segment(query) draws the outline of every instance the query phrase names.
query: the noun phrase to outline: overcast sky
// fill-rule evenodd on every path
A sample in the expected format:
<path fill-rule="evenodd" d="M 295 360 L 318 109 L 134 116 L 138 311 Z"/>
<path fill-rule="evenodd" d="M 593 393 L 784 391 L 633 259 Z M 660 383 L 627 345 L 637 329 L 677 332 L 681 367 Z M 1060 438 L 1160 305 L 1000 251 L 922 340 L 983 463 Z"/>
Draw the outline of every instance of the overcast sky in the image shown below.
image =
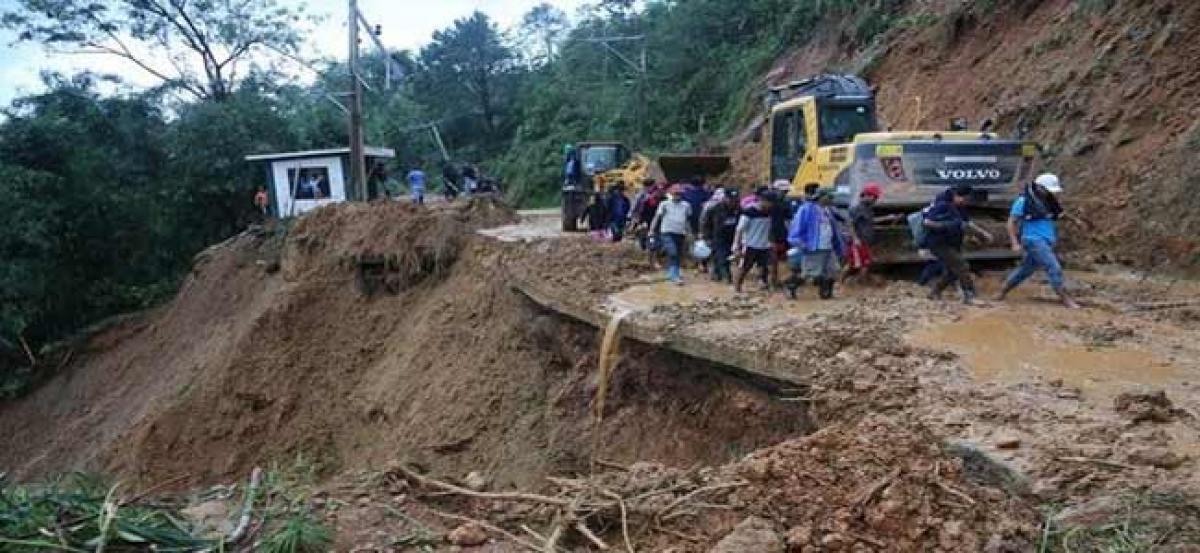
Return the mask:
<path fill-rule="evenodd" d="M 368 21 L 383 27 L 382 41 L 389 47 L 400 49 L 417 49 L 429 41 L 433 32 L 448 26 L 456 19 L 479 10 L 491 16 L 503 28 L 514 25 L 529 9 L 543 1 L 547 1 L 573 16 L 585 0 L 359 0 L 359 5 Z M 39 73 L 46 68 L 66 72 L 87 69 L 118 74 L 135 84 L 153 84 L 152 80 L 127 62 L 112 57 L 53 55 L 44 53 L 39 45 L 24 43 L 9 47 L 16 37 L 11 33 L 0 31 L 0 105 L 7 105 L 14 97 L 41 89 Z M 281 0 L 285 4 L 306 5 L 309 12 L 329 16 L 323 26 L 311 38 L 311 54 L 344 57 L 347 40 L 345 26 L 347 0 Z M 0 8 L 10 8 L 15 0 L 0 0 Z"/>

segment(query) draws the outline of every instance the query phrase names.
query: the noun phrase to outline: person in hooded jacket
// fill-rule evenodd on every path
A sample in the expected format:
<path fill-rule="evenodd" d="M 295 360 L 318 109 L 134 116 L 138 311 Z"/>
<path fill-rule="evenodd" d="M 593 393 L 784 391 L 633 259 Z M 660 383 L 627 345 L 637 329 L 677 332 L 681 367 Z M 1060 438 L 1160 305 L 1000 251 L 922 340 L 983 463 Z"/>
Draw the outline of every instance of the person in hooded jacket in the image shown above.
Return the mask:
<path fill-rule="evenodd" d="M 740 215 L 739 200 L 739 194 L 737 188 L 729 187 L 720 192 L 720 201 L 706 208 L 701 220 L 701 238 L 711 244 L 713 265 L 712 279 L 716 281 L 732 282 L 731 265 L 730 258 L 732 254 L 734 241 Z"/>
<path fill-rule="evenodd" d="M 581 222 L 587 222 L 591 237 L 595 241 L 604 241 L 608 239 L 609 219 L 609 212 L 607 202 L 601 193 L 598 192 L 593 194 L 591 201 L 581 216 Z"/>
<path fill-rule="evenodd" d="M 817 189 L 814 201 L 807 201 L 798 209 L 789 226 L 788 243 L 802 252 L 801 267 L 801 278 L 810 280 L 818 286 L 820 299 L 832 299 L 835 280 L 838 273 L 838 260 L 844 255 L 845 246 L 838 227 L 838 218 L 832 208 L 833 192 L 829 189 Z M 790 295 L 794 300 L 798 283 L 789 280 L 788 290 Z"/>
<path fill-rule="evenodd" d="M 735 291 L 740 293 L 745 279 L 750 270 L 757 265 L 761 270 L 762 290 L 770 290 L 769 269 L 771 258 L 770 225 L 770 213 L 772 197 L 752 195 L 742 199 L 739 221 L 735 230 L 734 249 L 741 254 L 741 261 L 735 281 Z"/>
<path fill-rule="evenodd" d="M 932 285 L 929 299 L 940 299 L 943 291 L 957 279 L 962 295 L 962 303 L 973 304 L 976 296 L 976 291 L 968 263 L 963 254 L 964 237 L 968 230 L 973 230 L 990 243 L 992 235 L 971 221 L 967 209 L 968 201 L 974 190 L 968 185 L 960 185 L 948 189 L 939 194 L 930 208 L 925 212 L 922 224 L 925 228 L 924 246 L 945 266 L 945 273 Z"/>
<path fill-rule="evenodd" d="M 610 236 L 613 242 L 620 242 L 623 238 L 625 229 L 627 224 L 630 211 L 630 203 L 624 192 L 624 185 L 619 183 L 608 191 L 607 204 Z"/>

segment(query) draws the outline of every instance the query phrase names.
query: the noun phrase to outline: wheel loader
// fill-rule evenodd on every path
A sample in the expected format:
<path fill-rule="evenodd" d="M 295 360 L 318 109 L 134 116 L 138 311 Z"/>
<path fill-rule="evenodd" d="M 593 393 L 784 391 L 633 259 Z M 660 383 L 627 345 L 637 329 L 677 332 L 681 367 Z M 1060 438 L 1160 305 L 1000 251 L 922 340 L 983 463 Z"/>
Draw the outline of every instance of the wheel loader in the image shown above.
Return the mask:
<path fill-rule="evenodd" d="M 862 188 L 871 181 L 880 185 L 884 194 L 875 207 L 876 215 L 909 215 L 928 205 L 946 188 L 968 183 L 974 190 L 968 209 L 975 221 L 993 234 L 993 242 L 968 244 L 967 259 L 1011 259 L 1017 256 L 1010 250 L 1007 233 L 1003 230 L 1009 207 L 1034 170 L 1038 149 L 1034 142 L 1002 138 L 989 132 L 945 131 L 881 131 L 878 124 L 874 91 L 862 78 L 851 75 L 820 75 L 770 88 L 766 96 L 766 117 L 753 138 L 768 147 L 763 176 L 766 183 L 788 183 L 788 198 L 801 198 L 805 185 L 814 183 L 834 191 L 835 205 L 846 209 L 857 203 Z M 914 243 L 909 229 L 898 216 L 898 223 L 877 227 L 876 262 L 882 264 L 916 263 L 925 259 Z"/>
<path fill-rule="evenodd" d="M 693 153 L 663 154 L 652 159 L 643 154 L 630 151 L 623 143 L 614 141 L 590 141 L 579 143 L 573 147 L 582 167 L 582 177 L 578 183 L 563 183 L 561 205 L 562 229 L 567 232 L 577 231 L 577 222 L 586 208 L 592 193 L 605 193 L 612 185 L 625 184 L 625 194 L 633 194 L 646 178 L 671 183 L 682 182 L 696 175 L 711 177 L 724 173 L 730 168 L 729 156 L 718 154 L 699 154 Z"/>

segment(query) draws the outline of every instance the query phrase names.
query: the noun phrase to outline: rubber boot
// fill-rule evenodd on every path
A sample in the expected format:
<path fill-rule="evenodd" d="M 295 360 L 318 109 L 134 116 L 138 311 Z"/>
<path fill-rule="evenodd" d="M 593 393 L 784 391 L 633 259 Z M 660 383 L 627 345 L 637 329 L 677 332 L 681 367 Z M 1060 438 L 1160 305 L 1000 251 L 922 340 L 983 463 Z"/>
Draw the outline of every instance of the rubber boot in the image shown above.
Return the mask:
<path fill-rule="evenodd" d="M 825 300 L 833 298 L 834 280 L 829 278 L 823 278 L 818 281 L 819 291 L 819 298 Z"/>
<path fill-rule="evenodd" d="M 787 278 L 784 284 L 790 299 L 797 300 L 797 290 L 802 284 L 802 280 L 797 275 L 793 274 Z"/>
<path fill-rule="evenodd" d="M 994 301 L 1000 302 L 1005 301 L 1007 294 L 1015 288 L 1006 282 L 1001 291 L 998 293 L 994 299 Z"/>

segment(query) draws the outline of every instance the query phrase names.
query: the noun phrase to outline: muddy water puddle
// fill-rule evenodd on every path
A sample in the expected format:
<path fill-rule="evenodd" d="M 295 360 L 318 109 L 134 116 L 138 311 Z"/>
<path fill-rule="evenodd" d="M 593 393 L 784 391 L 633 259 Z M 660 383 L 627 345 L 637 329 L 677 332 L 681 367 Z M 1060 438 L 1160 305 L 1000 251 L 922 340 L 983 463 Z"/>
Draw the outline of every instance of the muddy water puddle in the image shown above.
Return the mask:
<path fill-rule="evenodd" d="M 705 300 L 716 298 L 731 298 L 736 294 L 728 285 L 705 280 L 687 281 L 683 286 L 665 281 L 637 285 L 612 295 L 609 299 L 609 306 L 616 310 L 641 311 L 664 305 L 690 305 Z"/>
<path fill-rule="evenodd" d="M 1068 343 L 1043 334 L 1050 321 L 1025 313 L 1007 310 L 994 310 L 970 315 L 959 321 L 935 325 L 913 333 L 909 339 L 914 345 L 951 351 L 961 356 L 966 366 L 977 380 L 1004 383 L 1026 382 L 1039 378 L 1045 381 L 1061 380 L 1064 385 L 1079 388 L 1084 399 L 1099 405 L 1111 405 L 1111 399 L 1121 392 L 1140 387 L 1166 387 L 1180 384 L 1196 376 L 1150 352 L 1123 344 L 1099 348 L 1090 348 L 1081 344 Z"/>

